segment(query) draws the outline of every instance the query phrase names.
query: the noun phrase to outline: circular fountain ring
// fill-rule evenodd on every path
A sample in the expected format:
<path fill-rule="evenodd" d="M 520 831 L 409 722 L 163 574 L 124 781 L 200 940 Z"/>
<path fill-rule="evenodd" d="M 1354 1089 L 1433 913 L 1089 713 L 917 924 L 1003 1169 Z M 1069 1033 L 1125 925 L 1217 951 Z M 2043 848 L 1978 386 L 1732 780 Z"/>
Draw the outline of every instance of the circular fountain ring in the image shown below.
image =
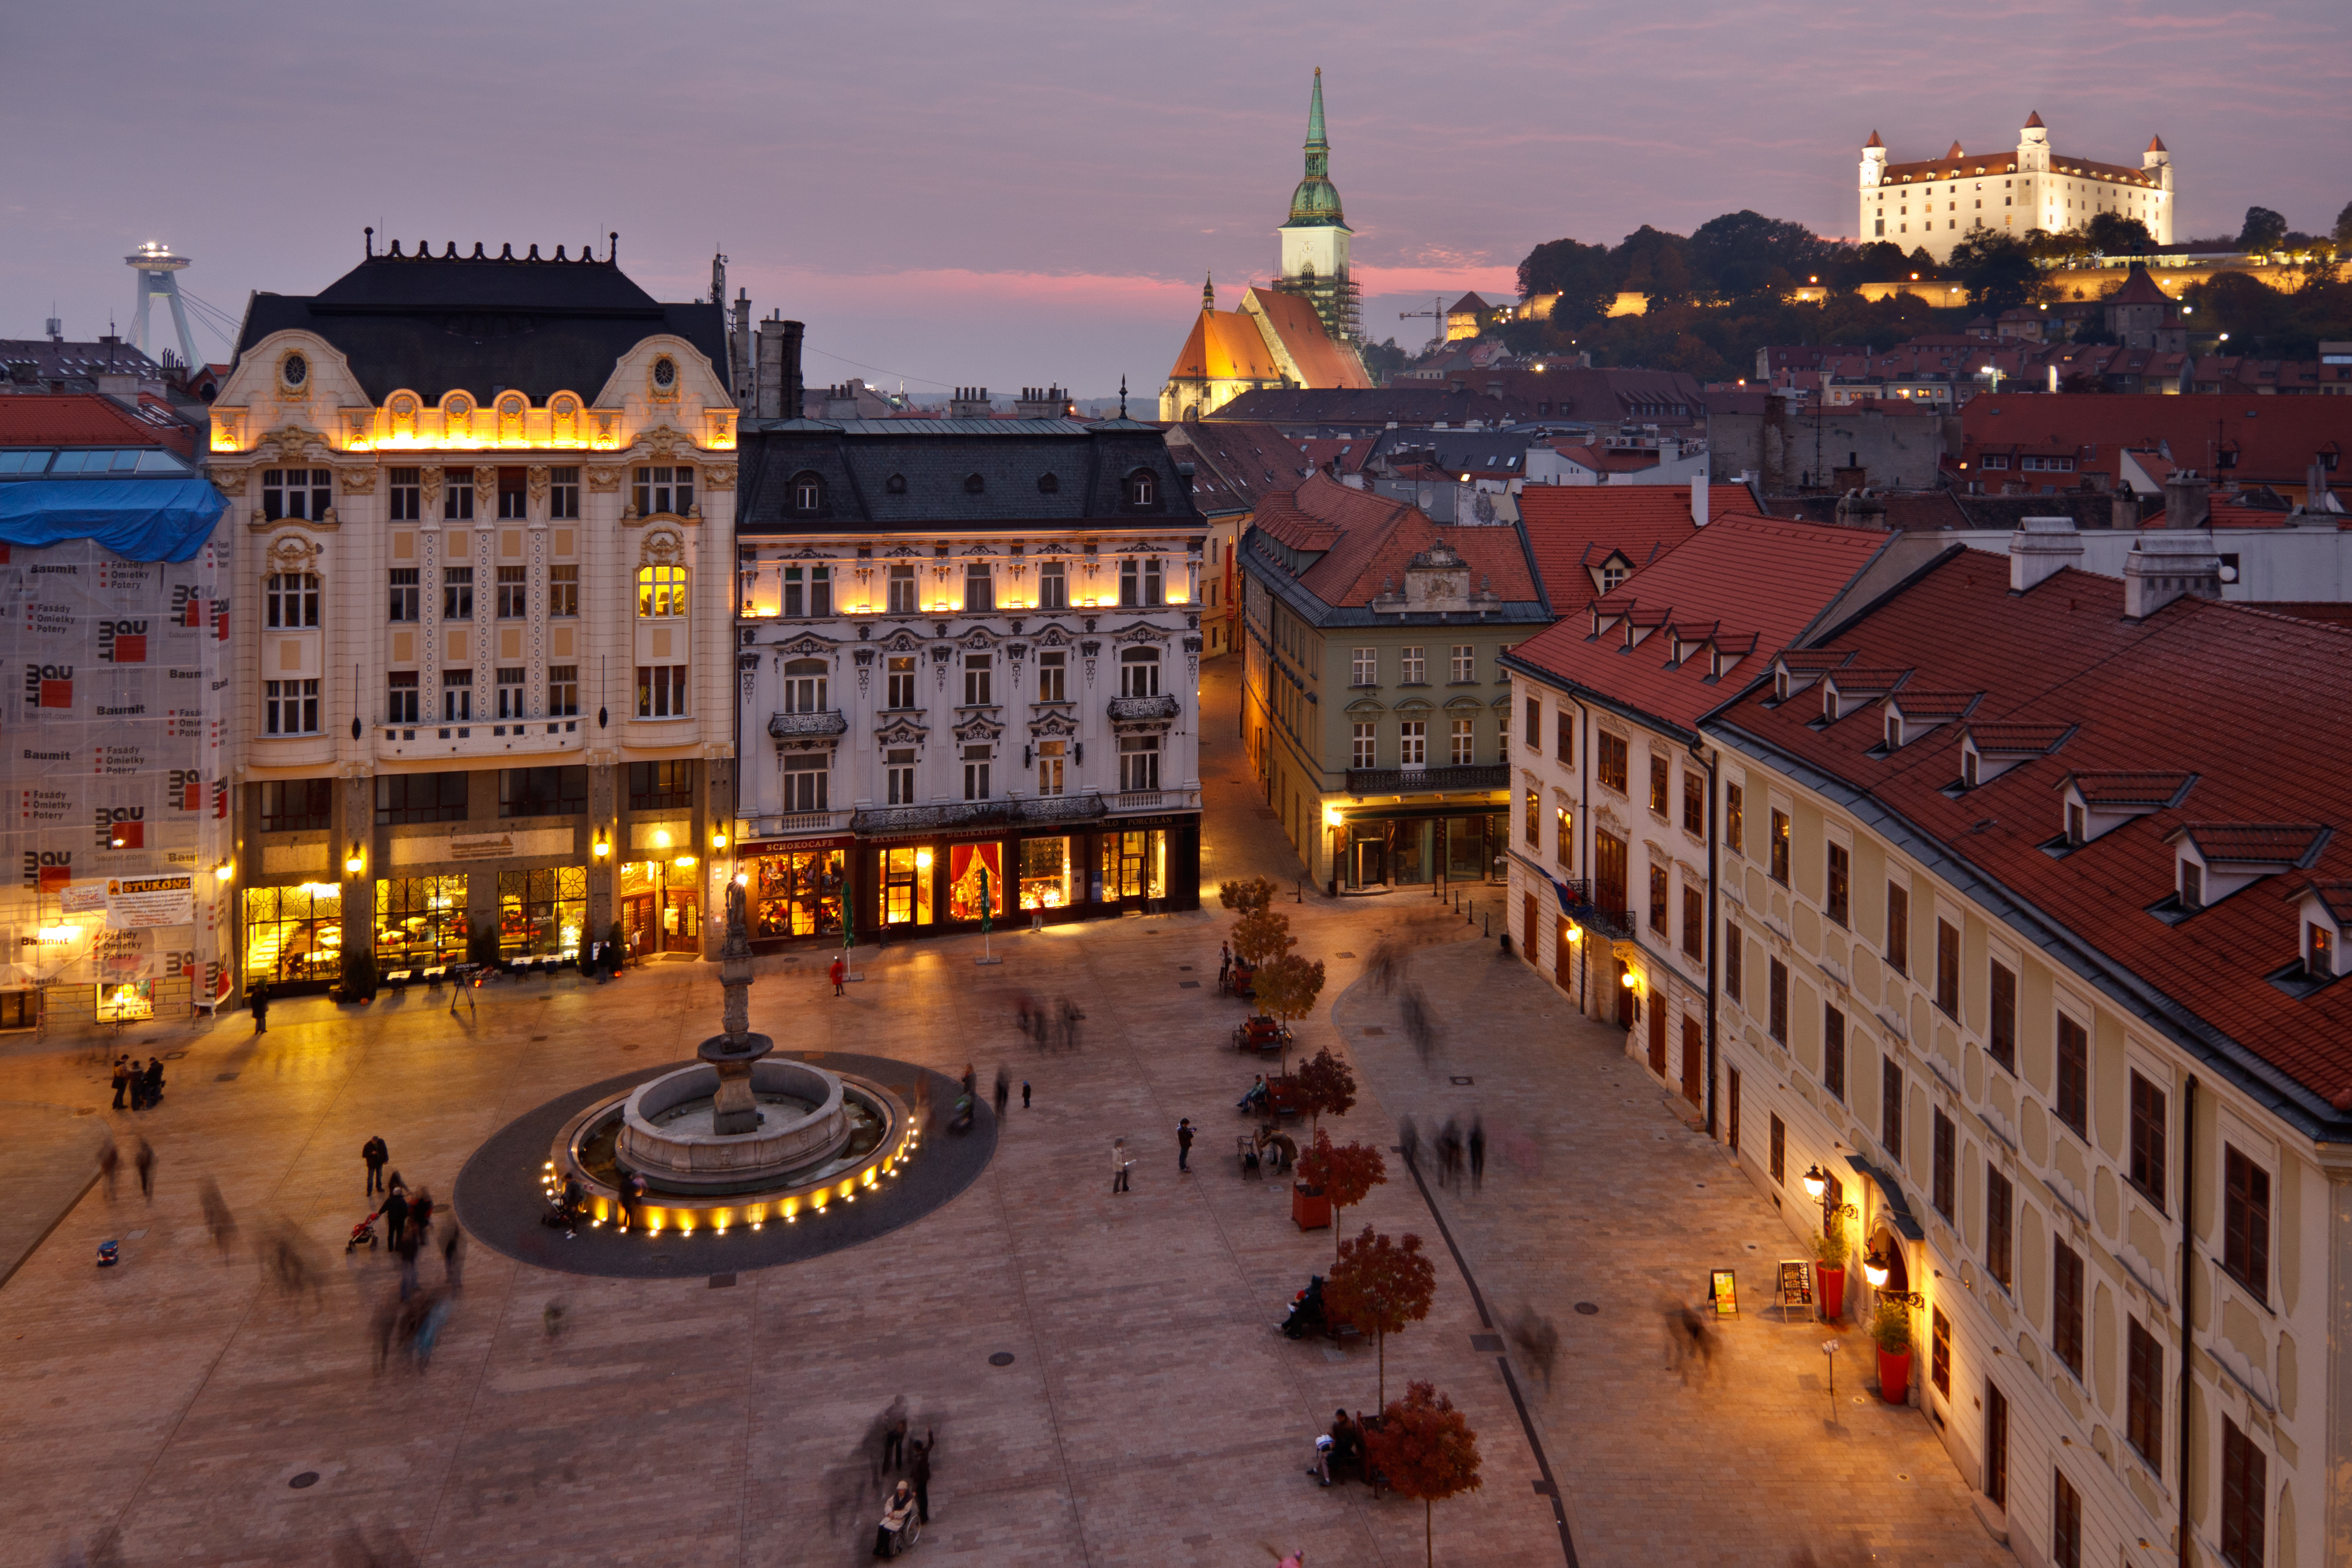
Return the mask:
<path fill-rule="evenodd" d="M 692 1066 L 651 1080 L 626 1097 L 618 1142 L 621 1164 L 646 1176 L 648 1185 L 664 1192 L 692 1194 L 742 1191 L 763 1183 L 788 1184 L 788 1173 L 820 1164 L 839 1152 L 852 1139 L 843 1079 L 828 1070 L 788 1058 L 763 1058 L 751 1065 L 753 1099 L 767 1103 L 759 1130 L 732 1135 L 700 1130 L 706 1119 L 695 1115 L 667 1122 L 660 1120 L 717 1094 L 719 1070 L 711 1065 Z M 814 1106 L 800 1115 L 777 1114 L 779 1101 Z"/>

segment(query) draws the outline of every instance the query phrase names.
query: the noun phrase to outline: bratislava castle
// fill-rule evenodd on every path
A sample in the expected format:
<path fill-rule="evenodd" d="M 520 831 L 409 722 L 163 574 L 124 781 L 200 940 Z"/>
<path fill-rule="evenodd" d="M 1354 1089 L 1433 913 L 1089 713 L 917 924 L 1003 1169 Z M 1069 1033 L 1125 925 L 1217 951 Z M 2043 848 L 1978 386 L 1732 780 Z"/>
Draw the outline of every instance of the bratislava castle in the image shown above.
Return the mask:
<path fill-rule="evenodd" d="M 2137 168 L 2053 153 L 2047 130 L 2037 111 L 2029 115 L 2014 151 L 1969 153 L 1956 141 L 1940 159 L 1895 164 L 1874 130 L 1864 146 L 1859 171 L 1859 238 L 1864 244 L 1885 240 L 1909 250 L 1923 248 L 1938 263 L 1948 259 L 1953 248 L 1978 226 L 2020 237 L 2032 228 L 2054 232 L 2083 228 L 2101 211 L 2139 219 L 2160 246 L 2172 242 L 2175 197 L 2170 156 L 2160 137 L 2153 137 Z"/>

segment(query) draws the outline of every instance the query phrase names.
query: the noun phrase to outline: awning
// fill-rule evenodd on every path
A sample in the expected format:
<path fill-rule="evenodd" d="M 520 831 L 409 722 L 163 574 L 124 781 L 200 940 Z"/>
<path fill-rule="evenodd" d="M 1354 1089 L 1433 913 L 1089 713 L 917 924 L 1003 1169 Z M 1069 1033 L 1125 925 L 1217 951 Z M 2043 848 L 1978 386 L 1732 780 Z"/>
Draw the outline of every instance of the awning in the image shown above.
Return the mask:
<path fill-rule="evenodd" d="M 1900 1184 L 1892 1175 L 1857 1155 L 1850 1154 L 1844 1156 L 1847 1163 L 1877 1186 L 1885 1199 L 1886 1214 L 1897 1233 L 1905 1239 L 1917 1241 L 1924 1239 L 1924 1231 L 1910 1208 Z"/>
<path fill-rule="evenodd" d="M 209 481 L 194 478 L 35 480 L 0 484 L 0 543 L 37 548 L 85 538 L 127 560 L 181 563 L 193 559 L 226 510 L 227 502 Z"/>

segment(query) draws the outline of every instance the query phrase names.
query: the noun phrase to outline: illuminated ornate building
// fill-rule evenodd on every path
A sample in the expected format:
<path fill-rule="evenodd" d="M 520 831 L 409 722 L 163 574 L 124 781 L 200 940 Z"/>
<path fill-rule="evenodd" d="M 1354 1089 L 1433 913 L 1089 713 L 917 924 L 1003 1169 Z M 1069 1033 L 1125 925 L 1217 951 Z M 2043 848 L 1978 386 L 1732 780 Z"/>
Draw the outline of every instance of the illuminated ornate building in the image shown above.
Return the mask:
<path fill-rule="evenodd" d="M 712 837 L 732 820 L 730 663 L 736 419 L 721 305 L 659 303 L 603 256 L 373 252 L 317 296 L 256 295 L 212 416 L 211 475 L 230 503 L 236 721 L 244 737 L 235 816 L 243 983 L 333 983 L 352 951 L 372 948 L 378 972 L 419 971 L 474 955 L 571 955 L 619 924 L 635 952 L 699 951 Z"/>
<path fill-rule="evenodd" d="M 2029 230 L 2081 230 L 2099 212 L 2111 212 L 2142 221 L 2158 246 L 2172 243 L 2175 198 L 2169 154 L 2159 136 L 2152 138 L 2138 167 L 2095 162 L 2054 152 L 2037 111 L 2030 115 L 2014 151 L 1968 153 L 1957 140 L 1940 159 L 1895 164 L 1874 130 L 1864 147 L 1860 166 L 1857 233 L 1864 243 L 1889 241 L 1907 251 L 1923 248 L 1939 264 L 1977 226 L 2021 238 Z"/>

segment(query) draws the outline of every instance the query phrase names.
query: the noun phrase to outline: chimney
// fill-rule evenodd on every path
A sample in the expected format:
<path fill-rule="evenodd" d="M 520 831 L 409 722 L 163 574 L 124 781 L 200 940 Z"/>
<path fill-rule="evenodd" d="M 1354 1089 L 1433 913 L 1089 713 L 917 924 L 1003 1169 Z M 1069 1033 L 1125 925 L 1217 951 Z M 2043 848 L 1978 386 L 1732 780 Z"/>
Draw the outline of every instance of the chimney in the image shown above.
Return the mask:
<path fill-rule="evenodd" d="M 2168 530 L 2189 530 L 2206 528 L 2210 521 L 2210 481 L 2192 469 L 2179 469 L 2168 478 L 2165 486 L 2166 507 L 2162 526 Z"/>
<path fill-rule="evenodd" d="M 801 345 L 804 324 L 797 321 L 783 321 L 772 316 L 759 323 L 753 395 L 753 416 L 762 419 L 796 419 L 804 415 L 801 374 Z"/>
<path fill-rule="evenodd" d="M 2141 620 L 2183 595 L 2219 599 L 2221 562 L 2209 530 L 2177 531 L 2169 529 L 2142 532 L 2124 564 L 2126 617 Z"/>
<path fill-rule="evenodd" d="M 2021 518 L 2021 527 L 2012 534 L 2010 548 L 2011 592 L 2024 594 L 2064 567 L 2078 566 L 2085 551 L 2070 516 L 2041 516 Z"/>
<path fill-rule="evenodd" d="M 1709 485 L 1703 480 L 1694 480 L 1690 487 L 1689 504 L 1694 528 L 1705 528 L 1709 521 Z"/>
<path fill-rule="evenodd" d="M 747 416 L 755 414 L 754 367 L 752 358 L 752 308 L 746 290 L 740 289 L 733 307 L 730 335 L 730 386 L 736 397 L 740 412 Z"/>
<path fill-rule="evenodd" d="M 2134 531 L 2139 527 L 2140 501 L 2138 494 L 2126 484 L 2112 491 L 2110 527 L 2119 531 Z"/>

